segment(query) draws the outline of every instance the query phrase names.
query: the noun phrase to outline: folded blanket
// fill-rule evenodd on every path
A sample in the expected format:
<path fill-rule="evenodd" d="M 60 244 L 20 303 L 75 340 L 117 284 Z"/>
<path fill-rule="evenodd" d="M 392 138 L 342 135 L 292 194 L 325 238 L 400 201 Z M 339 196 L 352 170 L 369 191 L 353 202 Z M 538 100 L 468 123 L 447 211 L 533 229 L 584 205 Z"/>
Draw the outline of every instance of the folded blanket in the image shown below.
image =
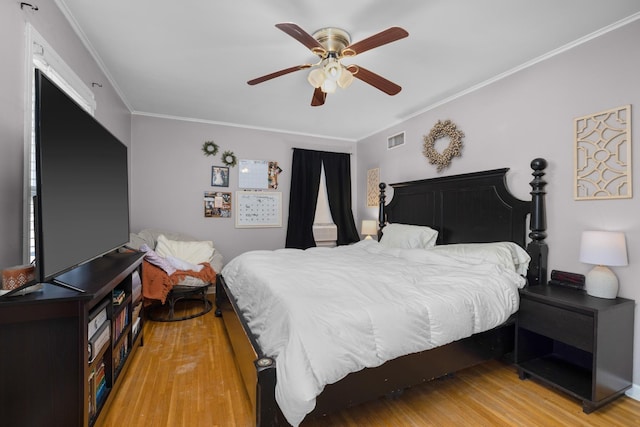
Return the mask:
<path fill-rule="evenodd" d="M 187 277 L 192 277 L 197 278 L 206 283 L 215 283 L 216 277 L 216 273 L 209 263 L 202 263 L 203 268 L 199 271 L 187 270 L 176 270 L 173 274 L 169 275 L 161 268 L 145 260 L 143 262 L 142 280 L 143 288 L 143 295 L 147 303 L 151 300 L 159 300 L 164 305 L 167 295 L 174 286 L 180 284 L 181 281 Z"/>

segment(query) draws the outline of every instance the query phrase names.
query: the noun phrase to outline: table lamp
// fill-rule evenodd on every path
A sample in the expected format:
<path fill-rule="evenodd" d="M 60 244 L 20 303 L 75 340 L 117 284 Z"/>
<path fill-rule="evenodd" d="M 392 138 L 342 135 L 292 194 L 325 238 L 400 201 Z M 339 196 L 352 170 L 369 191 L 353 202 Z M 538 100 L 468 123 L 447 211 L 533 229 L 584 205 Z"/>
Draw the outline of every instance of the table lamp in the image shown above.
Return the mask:
<path fill-rule="evenodd" d="M 617 276 L 606 266 L 626 266 L 628 263 L 625 236 L 623 232 L 593 231 L 584 231 L 582 235 L 580 251 L 580 261 L 589 264 L 593 264 L 596 266 L 586 275 L 585 282 L 585 287 L 587 294 L 601 298 L 614 299 L 617 295 L 619 286 Z"/>
<path fill-rule="evenodd" d="M 366 235 L 365 240 L 370 239 L 372 239 L 371 235 L 376 235 L 377 233 L 377 228 L 376 221 L 374 220 L 362 220 L 361 234 Z"/>

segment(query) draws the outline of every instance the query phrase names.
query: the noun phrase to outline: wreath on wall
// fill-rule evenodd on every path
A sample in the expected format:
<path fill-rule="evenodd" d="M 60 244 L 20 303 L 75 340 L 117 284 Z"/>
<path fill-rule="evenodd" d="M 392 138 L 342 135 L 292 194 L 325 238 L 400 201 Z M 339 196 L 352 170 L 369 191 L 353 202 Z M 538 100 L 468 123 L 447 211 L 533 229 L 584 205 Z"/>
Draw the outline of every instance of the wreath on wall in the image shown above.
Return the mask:
<path fill-rule="evenodd" d="M 217 154 L 219 150 L 219 146 L 213 141 L 207 141 L 203 143 L 202 149 L 203 151 L 206 156 L 210 156 L 215 155 Z"/>
<path fill-rule="evenodd" d="M 232 151 L 224 151 L 221 157 L 221 161 L 228 167 L 232 167 L 236 166 L 237 162 L 237 159 L 235 155 Z"/>
<path fill-rule="evenodd" d="M 461 156 L 463 132 L 457 129 L 456 125 L 449 120 L 442 121 L 438 120 L 428 135 L 424 136 L 423 154 L 429 161 L 429 163 L 437 165 L 438 173 L 446 167 L 448 167 L 453 157 L 457 157 Z M 440 153 L 435 148 L 435 144 L 437 140 L 444 137 L 448 137 L 450 141 L 448 146 Z"/>

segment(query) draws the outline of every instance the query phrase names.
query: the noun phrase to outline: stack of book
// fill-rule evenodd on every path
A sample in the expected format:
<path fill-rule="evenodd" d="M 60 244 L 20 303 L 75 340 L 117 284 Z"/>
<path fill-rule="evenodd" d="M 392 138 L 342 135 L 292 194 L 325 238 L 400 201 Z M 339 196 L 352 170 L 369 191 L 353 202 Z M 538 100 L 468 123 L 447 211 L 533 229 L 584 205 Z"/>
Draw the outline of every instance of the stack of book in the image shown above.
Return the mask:
<path fill-rule="evenodd" d="M 95 359 L 100 352 L 109 342 L 111 332 L 110 323 L 107 314 L 108 299 L 104 301 L 89 313 L 88 334 L 88 339 L 89 343 L 88 352 L 88 357 L 90 364 Z"/>
<path fill-rule="evenodd" d="M 107 387 L 105 370 L 105 366 L 104 362 L 101 362 L 98 367 L 96 373 L 95 384 L 96 390 L 95 392 L 97 405 L 99 406 L 103 403 L 105 396 L 106 398 Z"/>
<path fill-rule="evenodd" d="M 110 338 L 111 332 L 110 323 L 105 323 L 89 340 L 89 345 L 88 349 L 89 357 L 89 363 L 92 363 L 101 351 L 108 343 Z"/>
<path fill-rule="evenodd" d="M 114 305 L 118 305 L 122 304 L 125 299 L 126 295 L 124 290 L 120 289 L 114 289 L 112 292 L 112 297 L 113 303 Z"/>
<path fill-rule="evenodd" d="M 113 360 L 113 365 L 115 368 L 115 375 L 117 376 L 128 354 L 129 350 L 128 340 L 123 340 L 117 349 L 114 349 Z"/>
<path fill-rule="evenodd" d="M 107 394 L 107 379 L 104 360 L 104 350 L 109 344 L 111 336 L 111 323 L 108 317 L 108 311 L 109 301 L 107 298 L 93 309 L 89 314 L 89 321 L 87 330 L 88 334 L 88 357 L 90 369 L 90 374 L 88 378 L 89 388 L 89 396 L 88 400 L 89 414 L 90 418 L 95 416 L 105 399 Z"/>
<path fill-rule="evenodd" d="M 129 323 L 129 314 L 127 309 L 124 309 L 118 314 L 114 320 L 114 340 L 118 340 L 120 336 L 125 329 Z"/>
<path fill-rule="evenodd" d="M 97 368 L 93 368 L 89 376 L 89 416 L 94 417 L 100 407 L 103 403 L 107 392 L 107 382 L 104 362 L 101 360 Z"/>

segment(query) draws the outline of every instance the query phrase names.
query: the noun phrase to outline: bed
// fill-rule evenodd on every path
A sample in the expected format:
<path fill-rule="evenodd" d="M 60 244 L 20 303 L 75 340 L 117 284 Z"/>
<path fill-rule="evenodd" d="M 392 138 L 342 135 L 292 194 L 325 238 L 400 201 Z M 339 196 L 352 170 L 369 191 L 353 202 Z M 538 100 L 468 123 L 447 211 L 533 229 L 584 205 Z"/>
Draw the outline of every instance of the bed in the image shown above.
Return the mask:
<path fill-rule="evenodd" d="M 510 193 L 506 186 L 507 168 L 402 183 L 392 184 L 394 198 L 386 205 L 386 184 L 381 184 L 379 220 L 382 240 L 386 224 L 400 224 L 429 227 L 437 232 L 437 247 L 467 243 L 512 242 L 525 249 L 530 258 L 527 270 L 520 272 L 527 278 L 521 282 L 534 285 L 546 282 L 547 260 L 544 170 L 547 164 L 544 159 L 536 159 L 531 162 L 534 178 L 531 182 L 531 201 L 519 200 Z M 517 308 L 512 307 L 512 313 L 495 326 L 481 332 L 421 351 L 413 351 L 347 374 L 336 381 L 324 385 L 314 401 L 313 410 L 306 416 L 314 417 L 386 395 L 393 395 L 408 387 L 455 372 L 486 360 L 508 356 L 513 351 L 514 333 L 514 313 Z M 243 380 L 253 408 L 257 426 L 288 425 L 287 417 L 297 424 L 300 419 L 287 414 L 286 418 L 277 402 L 276 379 L 279 373 L 271 344 L 262 328 L 262 337 L 256 336 L 249 324 L 256 330 L 256 323 L 265 323 L 248 309 L 241 309 L 228 283 L 223 270 L 216 283 L 216 314 L 222 318 Z M 352 249 L 335 248 L 342 251 L 357 250 L 381 251 L 372 245 L 361 242 Z M 341 302 L 347 298 L 337 292 L 328 297 Z M 411 249 L 401 253 L 414 254 Z"/>

